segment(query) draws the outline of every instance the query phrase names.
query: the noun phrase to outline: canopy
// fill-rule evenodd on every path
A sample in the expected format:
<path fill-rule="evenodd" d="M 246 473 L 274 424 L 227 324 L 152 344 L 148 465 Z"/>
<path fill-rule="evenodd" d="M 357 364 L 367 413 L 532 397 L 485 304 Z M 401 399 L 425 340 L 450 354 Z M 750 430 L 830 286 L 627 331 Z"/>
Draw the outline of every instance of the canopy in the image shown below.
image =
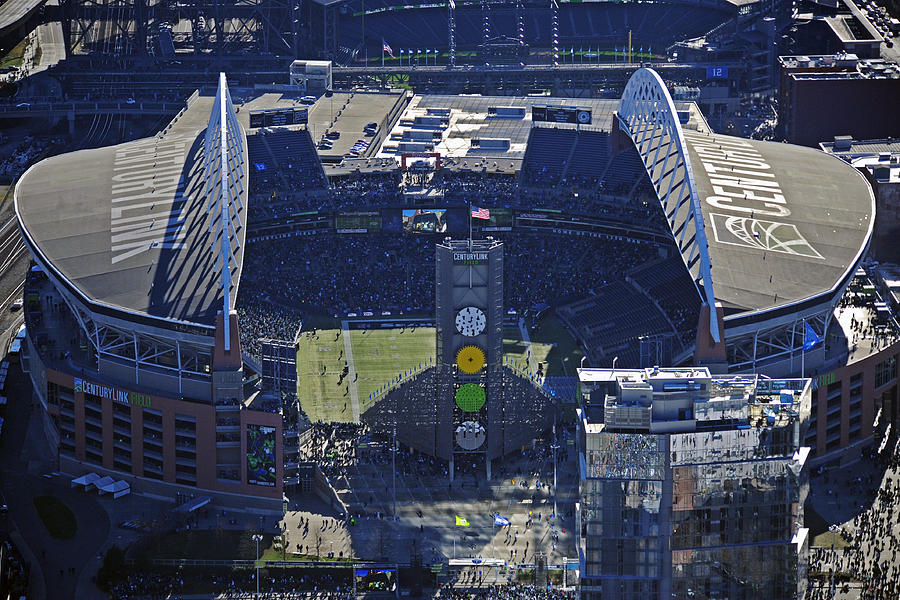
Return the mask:
<path fill-rule="evenodd" d="M 71 487 L 76 487 L 81 486 L 86 489 L 100 479 L 100 476 L 96 473 L 92 472 L 74 479 L 71 482 Z"/>

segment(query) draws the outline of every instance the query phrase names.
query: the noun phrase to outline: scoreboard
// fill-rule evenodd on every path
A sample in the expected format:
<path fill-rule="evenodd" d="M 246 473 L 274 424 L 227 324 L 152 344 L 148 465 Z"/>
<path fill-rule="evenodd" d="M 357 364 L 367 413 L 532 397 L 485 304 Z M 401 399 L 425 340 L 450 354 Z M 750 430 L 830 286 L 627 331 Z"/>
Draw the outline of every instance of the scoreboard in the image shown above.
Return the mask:
<path fill-rule="evenodd" d="M 250 112 L 250 128 L 273 127 L 291 125 L 304 124 L 308 123 L 308 108 L 294 107 L 296 108 L 276 109 Z"/>
<path fill-rule="evenodd" d="M 541 122 L 567 123 L 572 124 L 587 125 L 591 124 L 592 118 L 592 109 L 567 106 L 539 105 L 532 105 L 532 121 Z"/>

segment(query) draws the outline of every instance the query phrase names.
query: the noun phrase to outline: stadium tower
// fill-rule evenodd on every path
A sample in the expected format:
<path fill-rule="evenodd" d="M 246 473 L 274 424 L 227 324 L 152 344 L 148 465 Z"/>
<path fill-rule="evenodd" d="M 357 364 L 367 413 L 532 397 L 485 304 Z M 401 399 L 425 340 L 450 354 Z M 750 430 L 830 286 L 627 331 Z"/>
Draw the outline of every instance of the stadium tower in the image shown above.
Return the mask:
<path fill-rule="evenodd" d="M 436 315 L 437 343 L 436 353 L 437 453 L 449 459 L 451 478 L 456 464 L 477 465 L 483 461 L 486 475 L 490 480 L 490 460 L 503 455 L 503 402 L 502 342 L 503 320 L 503 244 L 494 240 L 448 240 L 436 245 Z"/>

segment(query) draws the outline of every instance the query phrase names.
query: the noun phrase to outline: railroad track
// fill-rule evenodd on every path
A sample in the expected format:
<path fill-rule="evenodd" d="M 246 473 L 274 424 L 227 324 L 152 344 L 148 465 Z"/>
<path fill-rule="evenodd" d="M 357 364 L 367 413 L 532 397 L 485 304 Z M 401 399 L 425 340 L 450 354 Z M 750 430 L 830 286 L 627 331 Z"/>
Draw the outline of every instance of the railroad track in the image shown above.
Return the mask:
<path fill-rule="evenodd" d="M 27 249 L 18 229 L 16 219 L 9 219 L 0 229 L 0 278 L 6 278 L 15 265 L 19 263 L 23 257 L 27 255 Z M 6 310 L 12 302 L 22 296 L 24 285 L 24 279 L 19 281 L 11 294 L 0 303 L 0 311 Z"/>

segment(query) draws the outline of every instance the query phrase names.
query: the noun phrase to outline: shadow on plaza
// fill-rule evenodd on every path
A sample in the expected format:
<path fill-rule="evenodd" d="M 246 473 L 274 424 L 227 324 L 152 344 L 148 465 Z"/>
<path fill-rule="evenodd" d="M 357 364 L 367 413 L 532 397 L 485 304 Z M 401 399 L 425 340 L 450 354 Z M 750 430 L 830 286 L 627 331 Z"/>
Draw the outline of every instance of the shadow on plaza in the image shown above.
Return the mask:
<path fill-rule="evenodd" d="M 813 470 L 810 479 L 810 491 L 804 509 L 805 526 L 810 529 L 810 535 L 814 537 L 826 532 L 832 524 L 841 526 L 872 507 L 880 488 L 889 463 L 889 451 L 879 456 L 872 450 L 864 450 L 857 461 L 843 466 L 827 466 Z M 886 445 L 888 449 L 892 447 L 896 440 L 890 439 Z"/>

